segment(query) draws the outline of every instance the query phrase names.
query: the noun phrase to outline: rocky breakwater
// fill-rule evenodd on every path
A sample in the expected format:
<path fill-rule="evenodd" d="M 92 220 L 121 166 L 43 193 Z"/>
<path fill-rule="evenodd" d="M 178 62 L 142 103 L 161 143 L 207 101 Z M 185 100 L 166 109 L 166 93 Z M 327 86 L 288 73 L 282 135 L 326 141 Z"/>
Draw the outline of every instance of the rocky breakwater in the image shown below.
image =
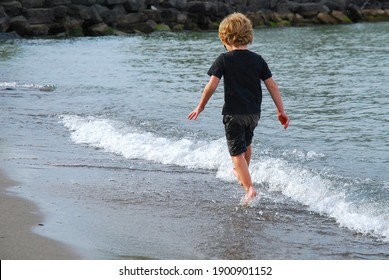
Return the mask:
<path fill-rule="evenodd" d="M 389 19 L 389 0 L 236 0 L 210 0 L 206 1 L 176 0 L 0 0 L 0 35 L 5 36 L 37 37 L 52 36 L 62 37 L 73 36 L 94 36 L 141 32 L 148 33 L 158 30 L 171 30 L 171 31 L 216 29 L 221 19 L 227 15 L 235 11 L 243 12 L 251 18 L 254 27 L 265 26 L 298 26 L 314 24 L 330 24 L 349 23 L 361 21 L 380 21 Z"/>

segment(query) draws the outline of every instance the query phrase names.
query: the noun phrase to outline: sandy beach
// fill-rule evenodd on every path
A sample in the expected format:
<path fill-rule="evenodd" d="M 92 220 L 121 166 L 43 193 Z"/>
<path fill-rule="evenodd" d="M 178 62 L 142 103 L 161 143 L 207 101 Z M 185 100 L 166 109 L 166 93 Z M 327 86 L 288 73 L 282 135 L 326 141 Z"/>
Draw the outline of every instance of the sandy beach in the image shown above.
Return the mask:
<path fill-rule="evenodd" d="M 11 180 L 0 170 L 0 255 L 0 259 L 5 260 L 56 260 L 79 259 L 80 257 L 69 248 L 59 242 L 46 238 L 40 236 L 32 232 L 32 227 L 37 225 L 42 222 L 42 215 L 40 215 L 36 206 L 29 201 L 20 198 L 7 191 L 7 188 L 13 186 L 17 183 Z"/>

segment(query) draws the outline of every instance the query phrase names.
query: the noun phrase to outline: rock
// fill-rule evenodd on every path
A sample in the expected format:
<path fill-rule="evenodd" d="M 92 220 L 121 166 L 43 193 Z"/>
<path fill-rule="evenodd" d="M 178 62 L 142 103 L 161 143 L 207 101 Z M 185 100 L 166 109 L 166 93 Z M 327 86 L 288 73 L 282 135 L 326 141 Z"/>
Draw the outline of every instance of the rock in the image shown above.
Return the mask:
<path fill-rule="evenodd" d="M 111 26 L 115 26 L 117 23 L 118 18 L 127 14 L 126 10 L 124 9 L 123 5 L 116 5 L 111 9 L 101 5 L 95 5 L 95 8 L 97 12 L 101 17 L 103 22 Z"/>
<path fill-rule="evenodd" d="M 147 22 L 148 20 L 152 20 L 156 22 L 160 22 L 162 21 L 161 14 L 161 10 L 144 10 L 138 14 L 142 15 L 141 16 L 139 21 L 143 22 Z"/>
<path fill-rule="evenodd" d="M 162 22 L 167 23 L 177 22 L 178 11 L 174 9 L 162 9 L 160 12 L 161 20 Z"/>
<path fill-rule="evenodd" d="M 121 31 L 128 33 L 150 33 L 154 31 L 153 26 L 154 26 L 153 22 L 155 21 L 149 19 L 145 22 L 139 22 L 141 15 L 137 13 L 132 13 L 130 14 L 125 15 L 117 17 L 117 28 Z"/>
<path fill-rule="evenodd" d="M 69 10 L 67 6 L 55 6 L 57 7 L 53 7 L 53 15 L 55 19 L 59 20 L 67 16 L 68 12 L 68 10 Z"/>
<path fill-rule="evenodd" d="M 120 4 L 123 4 L 127 2 L 127 0 L 104 0 L 103 4 L 107 5 L 108 6 Z"/>
<path fill-rule="evenodd" d="M 361 11 L 358 7 L 354 5 L 351 5 L 347 7 L 346 12 L 348 17 L 354 22 L 358 22 L 363 20 L 363 17 Z"/>
<path fill-rule="evenodd" d="M 8 18 L 3 17 L 1 18 L 0 19 L 0 33 L 2 33 L 8 31 L 9 27 L 10 27 L 10 23 Z"/>
<path fill-rule="evenodd" d="M 347 6 L 347 0 L 323 0 L 321 3 L 326 6 L 332 11 L 336 10 L 339 11 L 345 11 Z"/>
<path fill-rule="evenodd" d="M 217 2 L 216 5 L 216 16 L 219 17 L 223 18 L 230 14 L 234 12 L 234 11 L 231 7 L 226 4 L 221 2 Z"/>
<path fill-rule="evenodd" d="M 1 2 L 1 5 L 6 13 L 9 17 L 13 17 L 21 15 L 23 7 L 22 6 L 21 2 L 17 1 L 7 1 L 5 2 Z"/>
<path fill-rule="evenodd" d="M 200 31 L 200 29 L 197 24 L 193 22 L 189 17 L 188 20 L 185 22 L 184 27 L 185 30 L 196 31 Z"/>
<path fill-rule="evenodd" d="M 53 22 L 54 18 L 54 14 L 52 9 L 48 8 L 32 8 L 30 9 L 26 9 L 24 10 L 24 14 L 29 23 L 33 25 L 36 24 L 48 24 Z"/>
<path fill-rule="evenodd" d="M 73 18 L 67 17 L 64 22 L 63 25 L 65 29 L 65 32 L 66 36 L 75 37 L 77 37 L 84 36 L 83 25 L 83 23 L 84 21 L 80 19 L 75 19 Z"/>
<path fill-rule="evenodd" d="M 289 13 L 283 14 L 282 17 L 285 21 L 286 20 L 291 23 L 292 22 L 294 18 L 294 14 L 290 12 Z"/>
<path fill-rule="evenodd" d="M 263 12 L 249 12 L 248 14 L 247 12 L 247 17 L 251 20 L 253 27 L 259 27 L 267 25 L 269 25 L 268 20 L 266 16 Z"/>
<path fill-rule="evenodd" d="M 157 23 L 156 22 L 152 20 L 149 20 L 146 22 L 154 31 L 157 27 Z"/>
<path fill-rule="evenodd" d="M 33 24 L 29 27 L 31 28 L 30 35 L 31 36 L 35 37 L 40 36 L 38 37 L 44 36 L 48 36 L 51 25 L 49 24 Z"/>
<path fill-rule="evenodd" d="M 187 1 L 185 0 L 161 0 L 159 4 L 162 8 L 173 8 L 179 10 L 181 10 L 186 7 L 187 3 Z"/>
<path fill-rule="evenodd" d="M 316 16 L 319 13 L 329 13 L 330 11 L 328 7 L 320 3 L 307 3 L 303 4 L 300 4 L 297 8 L 295 12 L 299 14 L 304 17 L 308 17 L 308 18 Z"/>
<path fill-rule="evenodd" d="M 278 2 L 279 1 L 263 0 L 249 0 L 251 1 L 246 1 L 247 4 L 245 4 L 245 2 L 244 1 L 239 4 L 241 5 L 247 5 L 249 10 L 251 11 L 266 10 L 270 10 L 273 8 L 275 8 L 274 2 Z"/>
<path fill-rule="evenodd" d="M 96 6 L 73 5 L 72 5 L 70 5 L 68 11 L 68 15 L 74 18 L 82 19 L 83 20 L 87 20 L 93 23 L 99 23 L 103 21 L 103 20 Z"/>
<path fill-rule="evenodd" d="M 178 24 L 184 24 L 187 20 L 187 15 L 182 13 L 178 13 L 180 14 L 177 14 L 177 20 L 176 20 Z"/>
<path fill-rule="evenodd" d="M 137 23 L 130 25 L 128 29 L 127 28 L 127 33 L 152 33 L 154 30 L 150 24 L 151 23 L 148 22 L 144 23 Z"/>
<path fill-rule="evenodd" d="M 158 31 L 169 31 L 171 30 L 169 26 L 166 24 L 155 24 L 157 25 L 151 27 L 153 27 L 153 30 Z"/>
<path fill-rule="evenodd" d="M 3 7 L 0 7 L 0 33 L 5 32 L 7 31 L 10 25 L 10 22 L 9 17 L 4 10 Z"/>
<path fill-rule="evenodd" d="M 184 31 L 185 27 L 184 24 L 176 24 L 170 29 L 174 32 L 180 32 Z"/>
<path fill-rule="evenodd" d="M 338 22 L 339 23 L 350 23 L 352 22 L 349 17 L 345 14 L 343 12 L 334 10 L 334 11 L 331 12 L 331 14 Z"/>
<path fill-rule="evenodd" d="M 145 0 L 146 7 L 147 9 L 151 9 L 151 6 L 158 6 L 160 2 L 160 0 Z"/>
<path fill-rule="evenodd" d="M 123 5 L 126 11 L 130 13 L 133 12 L 137 12 L 146 8 L 145 0 L 127 0 Z"/>
<path fill-rule="evenodd" d="M 50 24 L 49 34 L 47 35 L 52 36 L 54 36 L 53 35 L 58 37 L 61 34 L 63 34 L 63 37 L 65 37 L 66 33 L 65 27 L 61 23 L 57 22 Z"/>
<path fill-rule="evenodd" d="M 388 20 L 388 18 L 385 11 L 380 9 L 364 9 L 366 10 L 362 10 L 362 15 L 364 20 L 371 22 L 381 21 Z"/>
<path fill-rule="evenodd" d="M 194 24 L 196 25 L 192 27 L 196 29 L 196 27 L 201 29 L 202 30 L 207 30 L 209 29 L 212 22 L 208 16 L 201 14 L 188 14 L 188 20 L 190 24 Z M 192 30 L 194 29 L 189 29 Z"/>
<path fill-rule="evenodd" d="M 49 7 L 66 6 L 71 4 L 72 3 L 71 0 L 45 0 L 45 6 L 48 7 Z"/>
<path fill-rule="evenodd" d="M 336 24 L 338 23 L 337 19 L 332 16 L 328 13 L 319 13 L 317 16 L 317 17 L 321 23 L 326 24 Z"/>
<path fill-rule="evenodd" d="M 282 19 L 281 15 L 276 12 L 275 12 L 270 11 L 266 13 L 266 15 L 269 21 L 276 22 L 274 23 L 282 22 L 283 19 Z"/>
<path fill-rule="evenodd" d="M 95 0 L 71 0 L 71 3 L 75 5 L 80 5 L 89 7 L 90 6 L 91 6 L 95 4 Z"/>
<path fill-rule="evenodd" d="M 20 36 L 29 36 L 31 33 L 31 26 L 27 19 L 23 16 L 17 16 L 10 19 L 10 30 L 13 31 L 17 32 Z"/>
<path fill-rule="evenodd" d="M 104 23 L 99 23 L 88 27 L 85 31 L 85 35 L 90 36 L 103 36 L 112 35 L 114 34 L 114 30 L 106 24 Z"/>
<path fill-rule="evenodd" d="M 205 15 L 211 15 L 216 13 L 216 6 L 213 2 L 205 1 L 192 1 L 187 4 L 186 9 L 189 13 Z"/>
<path fill-rule="evenodd" d="M 291 1 L 285 1 L 283 0 L 278 2 L 275 9 L 278 13 L 282 14 L 291 13 L 297 13 L 300 3 Z"/>
<path fill-rule="evenodd" d="M 46 0 L 20 0 L 22 7 L 27 9 L 30 8 L 40 8 L 44 7 L 45 1 Z"/>
<path fill-rule="evenodd" d="M 300 14 L 296 13 L 295 13 L 293 18 L 292 20 L 292 24 L 295 26 L 299 26 L 304 25 L 304 19 Z"/>
<path fill-rule="evenodd" d="M 130 13 L 130 14 L 118 16 L 117 19 L 117 26 L 120 28 L 127 28 L 125 27 L 135 23 L 139 22 L 140 18 L 140 15 L 137 13 Z"/>

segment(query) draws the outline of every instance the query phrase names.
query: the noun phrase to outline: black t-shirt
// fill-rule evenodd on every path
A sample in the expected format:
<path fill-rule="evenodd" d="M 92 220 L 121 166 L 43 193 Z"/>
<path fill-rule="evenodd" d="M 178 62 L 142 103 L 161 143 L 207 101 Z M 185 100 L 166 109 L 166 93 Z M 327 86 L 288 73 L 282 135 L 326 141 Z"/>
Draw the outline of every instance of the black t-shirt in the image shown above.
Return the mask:
<path fill-rule="evenodd" d="M 273 76 L 267 64 L 261 56 L 249 50 L 236 50 L 224 53 L 223 53 L 217 58 L 208 71 L 208 75 L 212 76 L 213 75 L 220 78 L 224 77 L 224 89 L 225 101 L 222 112 L 223 115 L 246 114 L 260 113 L 261 109 L 262 95 L 261 80 L 265 80 Z"/>

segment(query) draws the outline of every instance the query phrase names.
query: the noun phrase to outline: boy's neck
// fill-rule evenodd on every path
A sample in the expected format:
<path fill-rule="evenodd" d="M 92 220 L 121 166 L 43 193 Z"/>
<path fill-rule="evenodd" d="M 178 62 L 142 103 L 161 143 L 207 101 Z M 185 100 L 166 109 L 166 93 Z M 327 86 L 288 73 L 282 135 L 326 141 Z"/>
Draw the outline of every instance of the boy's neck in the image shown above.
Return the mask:
<path fill-rule="evenodd" d="M 240 46 L 232 46 L 232 50 L 231 48 L 232 51 L 237 50 L 247 50 L 248 49 L 247 45 L 242 45 Z"/>
<path fill-rule="evenodd" d="M 247 45 L 232 46 L 227 44 L 224 44 L 224 48 L 225 47 L 227 51 L 242 50 L 246 50 L 248 49 Z"/>

